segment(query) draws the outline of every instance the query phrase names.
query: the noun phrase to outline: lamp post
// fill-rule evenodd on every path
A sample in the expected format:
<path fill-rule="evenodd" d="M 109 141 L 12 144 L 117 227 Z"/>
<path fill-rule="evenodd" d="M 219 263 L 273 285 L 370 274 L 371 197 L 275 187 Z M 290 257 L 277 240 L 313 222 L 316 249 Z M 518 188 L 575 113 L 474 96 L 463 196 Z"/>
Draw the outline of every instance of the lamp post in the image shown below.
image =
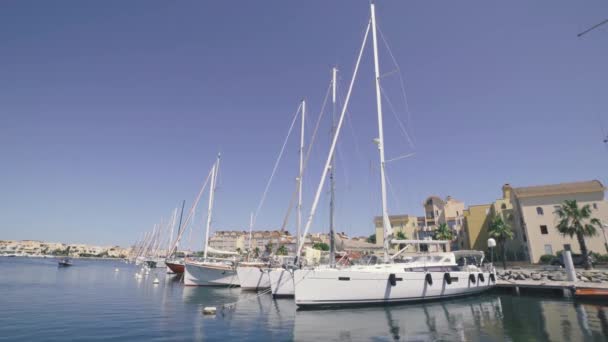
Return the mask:
<path fill-rule="evenodd" d="M 494 247 L 496 247 L 496 242 L 493 238 L 489 238 L 487 241 L 487 243 L 491 253 L 491 263 L 493 267 L 493 259 L 494 251 Z"/>

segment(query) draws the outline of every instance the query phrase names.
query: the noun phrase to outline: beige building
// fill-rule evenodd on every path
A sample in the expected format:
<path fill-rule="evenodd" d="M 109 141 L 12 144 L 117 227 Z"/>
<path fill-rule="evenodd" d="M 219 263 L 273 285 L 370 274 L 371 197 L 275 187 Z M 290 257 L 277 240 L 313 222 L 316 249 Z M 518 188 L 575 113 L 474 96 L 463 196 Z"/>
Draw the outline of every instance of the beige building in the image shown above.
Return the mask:
<path fill-rule="evenodd" d="M 462 249 L 470 249 L 482 251 L 487 251 L 487 240 L 489 237 L 488 230 L 491 217 L 491 212 L 492 204 L 483 204 L 481 205 L 471 205 L 464 212 L 464 228 L 463 233 L 459 237 L 459 242 Z"/>
<path fill-rule="evenodd" d="M 564 237 L 556 230 L 558 219 L 554 212 L 566 200 L 577 200 L 579 207 L 588 204 L 592 210 L 592 216 L 608 224 L 608 204 L 604 198 L 605 188 L 601 182 L 594 180 L 589 181 L 514 188 L 507 184 L 503 188 L 503 192 L 509 193 L 512 205 L 512 226 L 514 233 L 514 240 L 506 247 L 510 254 L 518 259 L 528 260 L 534 263 L 538 262 L 541 256 L 547 254 L 555 255 L 559 250 L 570 250 L 574 253 L 580 253 L 579 245 L 576 238 Z M 604 228 L 599 228 L 598 236 L 586 238 L 587 247 L 591 252 L 606 253 Z M 509 210 L 507 205 L 505 209 Z"/>
<path fill-rule="evenodd" d="M 418 217 L 409 215 L 390 215 L 389 218 L 390 223 L 393 229 L 393 237 L 396 238 L 399 231 L 405 234 L 406 238 L 411 239 L 418 239 Z M 383 246 L 384 234 L 383 222 L 381 215 L 374 218 L 376 238 L 376 245 Z M 396 249 L 399 247 L 395 244 L 392 248 Z"/>

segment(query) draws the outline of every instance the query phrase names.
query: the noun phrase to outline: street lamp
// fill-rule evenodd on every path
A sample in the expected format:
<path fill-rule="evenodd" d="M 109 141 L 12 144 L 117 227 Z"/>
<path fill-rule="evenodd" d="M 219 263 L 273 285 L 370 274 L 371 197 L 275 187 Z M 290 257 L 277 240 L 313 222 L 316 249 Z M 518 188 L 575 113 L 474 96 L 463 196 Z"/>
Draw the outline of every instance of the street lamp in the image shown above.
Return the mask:
<path fill-rule="evenodd" d="M 489 238 L 487 241 L 488 246 L 491 252 L 491 262 L 493 266 L 493 264 L 494 247 L 496 247 L 496 242 L 493 238 Z"/>

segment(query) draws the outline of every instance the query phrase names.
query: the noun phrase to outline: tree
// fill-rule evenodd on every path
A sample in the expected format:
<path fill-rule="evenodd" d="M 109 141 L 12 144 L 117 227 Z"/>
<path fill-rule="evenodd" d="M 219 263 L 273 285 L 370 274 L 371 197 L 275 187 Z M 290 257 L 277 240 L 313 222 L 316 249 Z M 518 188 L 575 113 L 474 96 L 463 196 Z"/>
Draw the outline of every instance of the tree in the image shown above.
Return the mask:
<path fill-rule="evenodd" d="M 236 248 L 236 252 L 239 254 L 241 254 L 241 248 Z"/>
<path fill-rule="evenodd" d="M 286 247 L 284 246 L 286 245 L 282 245 L 277 249 L 276 254 L 277 255 L 287 255 L 288 253 L 288 251 Z"/>
<path fill-rule="evenodd" d="M 376 242 L 376 234 L 373 234 L 369 236 L 366 241 L 369 243 L 375 244 Z"/>
<path fill-rule="evenodd" d="M 585 269 L 591 269 L 592 267 L 589 257 L 589 253 L 586 244 L 585 237 L 591 237 L 597 235 L 597 228 L 602 229 L 601 223 L 599 219 L 591 217 L 592 211 L 588 203 L 581 208 L 580 209 L 576 200 L 567 200 L 554 212 L 558 217 L 559 221 L 556 228 L 562 236 L 576 237 L 578 241 L 585 267 Z"/>
<path fill-rule="evenodd" d="M 259 247 L 255 247 L 254 251 L 253 249 L 254 255 L 257 259 L 258 258 L 260 253 L 260 251 Z"/>
<path fill-rule="evenodd" d="M 495 215 L 490 223 L 489 230 L 489 235 L 496 240 L 501 249 L 502 255 L 503 268 L 506 269 L 506 251 L 505 244 L 507 240 L 513 239 L 513 232 L 508 224 L 505 223 L 500 215 Z"/>
<path fill-rule="evenodd" d="M 329 251 L 330 248 L 328 244 L 321 242 L 313 244 L 312 248 L 315 249 L 323 251 Z"/>
<path fill-rule="evenodd" d="M 265 246 L 265 252 L 268 254 L 272 253 L 273 245 L 273 243 L 272 242 L 268 242 Z"/>
<path fill-rule="evenodd" d="M 406 234 L 402 231 L 398 231 L 396 234 L 396 238 L 399 240 L 407 240 L 408 238 Z M 406 244 L 402 244 L 404 243 L 400 244 L 399 245 L 399 250 L 405 248 Z"/>
<path fill-rule="evenodd" d="M 446 240 L 451 241 L 453 237 L 452 231 L 446 223 L 441 223 L 438 227 L 434 232 L 433 238 L 436 240 Z M 442 245 L 444 253 L 446 250 L 446 246 Z"/>

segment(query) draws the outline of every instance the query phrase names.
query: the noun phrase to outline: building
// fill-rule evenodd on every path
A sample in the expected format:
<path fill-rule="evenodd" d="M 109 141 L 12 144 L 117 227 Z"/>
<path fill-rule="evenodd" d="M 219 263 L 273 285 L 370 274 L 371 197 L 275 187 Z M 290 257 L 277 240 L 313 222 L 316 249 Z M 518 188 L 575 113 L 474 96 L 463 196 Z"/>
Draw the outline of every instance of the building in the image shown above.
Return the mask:
<path fill-rule="evenodd" d="M 213 248 L 225 251 L 238 252 L 236 251 L 244 252 L 248 250 L 250 245 L 252 250 L 258 249 L 262 254 L 270 243 L 275 248 L 280 245 L 285 245 L 288 250 L 295 252 L 295 238 L 291 237 L 288 232 L 276 230 L 274 231 L 253 231 L 251 234 L 251 243 L 249 232 L 243 231 L 217 231 L 209 238 L 209 246 Z"/>
<path fill-rule="evenodd" d="M 511 259 L 527 260 L 534 263 L 539 262 L 541 256 L 547 254 L 554 255 L 561 250 L 570 250 L 574 253 L 580 253 L 579 245 L 576 238 L 564 237 L 556 230 L 558 219 L 554 211 L 566 200 L 577 200 L 579 206 L 588 205 L 592 208 L 592 216 L 608 224 L 608 204 L 604 198 L 605 189 L 602 183 L 597 180 L 587 181 L 546 185 L 514 188 L 507 184 L 503 187 L 503 193 L 510 194 L 511 210 L 505 202 L 502 210 L 512 211 L 512 228 L 514 232 L 514 238 L 507 246 L 507 250 Z M 588 251 L 606 253 L 606 240 L 604 228 L 599 228 L 599 235 L 585 238 Z"/>
<path fill-rule="evenodd" d="M 407 239 L 417 239 L 418 237 L 419 226 L 418 225 L 418 217 L 410 215 L 404 214 L 406 215 L 390 215 L 389 218 L 390 223 L 393 229 L 393 236 L 396 240 L 398 237 L 398 233 L 403 233 Z M 377 216 L 374 218 L 376 241 L 376 245 L 382 246 L 384 239 L 384 230 L 382 216 Z M 398 245 L 394 245 L 393 248 L 398 249 Z"/>
<path fill-rule="evenodd" d="M 487 251 L 487 240 L 489 237 L 488 231 L 491 218 L 491 212 L 492 204 L 484 204 L 480 205 L 472 205 L 467 208 L 469 209 L 464 210 L 464 231 L 459 238 L 459 242 L 462 249 L 470 249 L 483 251 Z"/>

